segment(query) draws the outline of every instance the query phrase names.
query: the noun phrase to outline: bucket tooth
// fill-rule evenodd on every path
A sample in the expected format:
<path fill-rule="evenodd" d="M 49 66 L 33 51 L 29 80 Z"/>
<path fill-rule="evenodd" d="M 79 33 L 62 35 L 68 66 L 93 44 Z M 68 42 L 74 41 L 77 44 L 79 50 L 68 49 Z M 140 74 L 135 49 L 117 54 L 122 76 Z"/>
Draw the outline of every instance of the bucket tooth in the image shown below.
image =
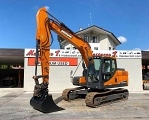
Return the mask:
<path fill-rule="evenodd" d="M 30 105 L 35 109 L 40 111 L 44 113 L 49 113 L 58 111 L 63 110 L 65 109 L 62 108 L 57 106 L 53 100 L 52 95 L 50 94 L 46 95 L 45 97 L 39 98 L 35 96 L 32 97 L 30 101 Z"/>

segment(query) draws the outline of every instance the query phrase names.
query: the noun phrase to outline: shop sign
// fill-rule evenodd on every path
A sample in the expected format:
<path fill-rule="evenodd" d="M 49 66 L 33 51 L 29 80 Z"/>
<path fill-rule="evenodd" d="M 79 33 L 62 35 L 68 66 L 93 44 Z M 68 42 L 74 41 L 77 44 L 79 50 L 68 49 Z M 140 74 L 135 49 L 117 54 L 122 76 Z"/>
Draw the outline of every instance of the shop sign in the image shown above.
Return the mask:
<path fill-rule="evenodd" d="M 49 63 L 50 66 L 77 66 L 78 64 L 78 58 L 70 58 L 56 57 L 51 57 Z M 28 66 L 35 66 L 35 57 L 31 57 L 33 58 L 28 58 Z M 38 65 L 41 65 L 41 61 L 39 57 L 38 60 Z"/>
<path fill-rule="evenodd" d="M 119 58 L 142 58 L 142 54 L 141 51 L 131 51 L 123 50 L 109 51 L 105 51 L 101 50 L 100 53 L 96 51 L 94 52 L 93 53 L 94 56 L 107 56 Z"/>
<path fill-rule="evenodd" d="M 109 51 L 107 50 L 101 50 L 99 51 L 93 51 L 93 56 L 105 56 L 109 57 L 124 58 L 142 58 L 142 56 L 141 51 L 136 51 L 120 50 Z M 62 50 L 51 49 L 50 52 L 50 56 L 53 57 L 74 57 L 78 58 L 82 56 L 81 55 L 79 51 L 77 50 L 64 50 L 60 49 Z M 36 50 L 34 49 L 25 49 L 25 57 L 35 57 L 36 53 Z"/>
<path fill-rule="evenodd" d="M 81 56 L 80 52 L 77 50 L 69 51 L 71 50 L 57 50 L 51 49 L 50 52 L 50 56 L 53 57 L 77 57 Z M 35 57 L 36 55 L 36 50 L 34 49 L 25 49 L 25 57 Z"/>
<path fill-rule="evenodd" d="M 142 54 L 141 51 L 117 51 L 117 53 L 116 57 L 119 58 L 142 58 Z"/>

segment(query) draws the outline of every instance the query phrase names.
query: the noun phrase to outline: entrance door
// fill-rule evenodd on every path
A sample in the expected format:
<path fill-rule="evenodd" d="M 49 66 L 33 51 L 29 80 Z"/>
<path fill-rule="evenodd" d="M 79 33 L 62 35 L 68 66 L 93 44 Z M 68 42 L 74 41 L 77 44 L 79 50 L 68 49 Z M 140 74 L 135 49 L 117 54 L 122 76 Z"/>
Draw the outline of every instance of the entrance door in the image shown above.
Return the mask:
<path fill-rule="evenodd" d="M 0 71 L 0 87 L 3 88 L 14 88 L 23 87 L 24 77 L 24 69 L 14 69 L 11 67 L 2 68 L 0 67 L 1 68 Z"/>

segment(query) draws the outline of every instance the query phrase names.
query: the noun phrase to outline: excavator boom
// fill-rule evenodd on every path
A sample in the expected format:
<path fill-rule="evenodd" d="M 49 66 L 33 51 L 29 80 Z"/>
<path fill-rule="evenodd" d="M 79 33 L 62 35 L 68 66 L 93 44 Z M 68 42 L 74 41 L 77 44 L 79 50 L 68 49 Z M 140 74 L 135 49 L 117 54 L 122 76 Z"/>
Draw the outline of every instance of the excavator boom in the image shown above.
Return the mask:
<path fill-rule="evenodd" d="M 57 106 L 54 102 L 51 94 L 48 94 L 49 75 L 49 68 L 50 44 L 50 32 L 48 26 L 47 19 L 48 21 L 48 15 L 46 12 L 46 8 L 42 8 L 37 12 L 36 19 L 37 23 L 36 38 L 36 53 L 35 70 L 35 76 L 33 76 L 33 78 L 35 81 L 34 93 L 33 96 L 30 101 L 30 104 L 33 108 L 45 113 L 53 112 L 61 110 L 63 110 L 63 109 Z M 41 69 L 42 75 L 37 75 L 37 69 L 39 58 L 41 62 Z M 40 78 L 42 78 L 42 83 L 40 84 L 38 80 Z"/>

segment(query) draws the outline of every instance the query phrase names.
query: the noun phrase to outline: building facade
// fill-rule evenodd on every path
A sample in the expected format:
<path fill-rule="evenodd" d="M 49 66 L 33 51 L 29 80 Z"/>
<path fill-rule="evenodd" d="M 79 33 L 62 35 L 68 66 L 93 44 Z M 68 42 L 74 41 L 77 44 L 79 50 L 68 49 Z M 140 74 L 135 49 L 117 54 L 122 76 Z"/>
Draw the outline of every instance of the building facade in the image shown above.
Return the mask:
<path fill-rule="evenodd" d="M 119 68 L 123 68 L 129 72 L 129 84 L 128 89 L 131 91 L 141 91 L 143 90 L 142 85 L 142 75 L 141 66 L 142 68 L 141 62 L 142 58 L 141 53 L 141 51 L 117 51 L 115 50 L 117 45 L 121 44 L 119 40 L 116 38 L 114 34 L 106 30 L 96 26 L 92 26 L 85 29 L 81 29 L 80 31 L 76 32 L 77 35 L 81 37 L 91 45 L 92 50 L 95 55 L 104 55 L 116 53 L 115 56 L 117 59 L 117 64 Z M 51 56 L 51 59 L 55 61 L 50 61 L 50 72 L 49 74 L 50 78 L 49 91 L 53 92 L 58 91 L 62 92 L 65 88 L 76 87 L 71 84 L 70 77 L 70 71 L 75 71 L 75 76 L 82 76 L 82 72 L 83 70 L 82 66 L 78 66 L 80 63 L 82 59 L 80 54 L 79 51 L 75 50 L 76 48 L 65 40 L 58 36 L 58 40 L 60 43 L 60 50 L 50 50 L 54 53 L 51 54 L 53 55 L 59 51 L 59 55 Z M 31 50 L 25 50 L 25 60 L 24 58 L 25 64 L 24 63 L 25 68 L 24 77 L 25 81 L 24 82 L 24 87 L 25 91 L 32 91 L 34 86 L 34 81 L 29 79 L 33 76 L 34 70 L 34 65 L 30 65 L 29 61 L 30 57 L 34 57 L 35 53 L 35 49 Z M 72 62 L 71 58 L 75 58 L 75 62 L 76 64 L 72 63 Z M 38 67 L 39 71 L 39 76 L 41 73 L 41 69 L 39 65 Z M 31 53 L 30 51 L 34 52 L 33 54 L 28 54 Z M 139 69 L 134 68 L 137 66 Z M 63 60 L 61 59 L 65 59 L 65 63 Z M 25 74 L 28 73 L 27 75 Z"/>
<path fill-rule="evenodd" d="M 89 43 L 93 51 L 98 50 L 96 51 L 101 50 L 115 50 L 117 45 L 121 44 L 119 40 L 116 38 L 114 34 L 106 30 L 96 26 L 93 26 L 89 27 L 85 29 L 81 29 L 80 31 L 76 32 L 76 34 L 83 38 L 83 39 Z M 71 50 L 76 48 L 75 47 L 67 42 L 67 41 L 63 39 L 59 36 L 58 35 L 58 40 L 59 40 L 61 45 L 61 49 Z"/>
<path fill-rule="evenodd" d="M 73 71 L 75 77 L 76 76 L 82 76 L 83 69 L 82 66 L 81 62 L 82 62 L 81 54 L 76 50 L 64 50 L 60 49 L 56 50 L 51 50 L 51 56 L 52 54 L 50 62 L 49 82 L 49 91 L 52 92 L 62 92 L 64 89 L 74 87 L 71 82 L 70 76 L 70 72 Z M 118 68 L 123 68 L 128 71 L 129 75 L 129 86 L 127 87 L 129 91 L 134 92 L 143 91 L 142 84 L 142 59 L 141 51 L 120 51 L 114 50 L 108 51 L 104 50 L 100 51 L 93 51 L 94 54 L 99 56 L 106 55 L 115 55 L 115 56 L 117 59 L 117 64 Z M 35 53 L 36 53 L 35 49 L 25 49 L 24 68 L 24 90 L 27 91 L 33 91 L 35 83 L 32 77 L 34 75 L 35 71 Z M 38 70 L 38 75 L 41 75 L 41 67 L 39 63 Z M 40 79 L 40 82 L 42 82 L 42 79 Z M 137 65 L 137 70 L 136 68 Z"/>

